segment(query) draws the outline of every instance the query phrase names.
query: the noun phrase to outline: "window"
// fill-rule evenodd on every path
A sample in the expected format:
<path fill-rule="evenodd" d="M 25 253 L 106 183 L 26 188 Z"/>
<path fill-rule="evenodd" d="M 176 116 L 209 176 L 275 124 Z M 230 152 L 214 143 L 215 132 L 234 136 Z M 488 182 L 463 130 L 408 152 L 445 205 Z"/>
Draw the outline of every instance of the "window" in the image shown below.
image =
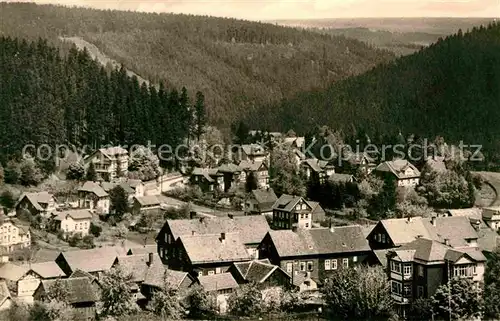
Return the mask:
<path fill-rule="evenodd" d="M 198 277 L 199 277 L 203 276 L 203 272 L 201 271 L 198 272 Z"/>
<path fill-rule="evenodd" d="M 424 267 L 421 265 L 419 265 L 417 266 L 418 274 L 421 278 L 422 277 L 424 276 Z"/>
<path fill-rule="evenodd" d="M 300 262 L 300 271 L 306 271 L 306 263 L 304 262 Z"/>
<path fill-rule="evenodd" d="M 454 276 L 457 277 L 469 277 L 473 275 L 474 274 L 475 266 L 473 265 L 460 265 L 454 267 Z"/>
<path fill-rule="evenodd" d="M 477 275 L 476 266 L 477 265 L 473 265 L 472 268 L 474 276 L 475 275 Z"/>
<path fill-rule="evenodd" d="M 411 286 L 409 285 L 405 285 L 403 288 L 403 295 L 406 297 L 410 297 L 412 292 L 411 290 Z"/>
<path fill-rule="evenodd" d="M 306 210 L 307 208 L 308 207 L 304 204 L 302 204 L 302 210 Z"/>
<path fill-rule="evenodd" d="M 357 262 L 357 256 L 354 256 L 353 258 L 353 262 Z"/>
<path fill-rule="evenodd" d="M 300 210 L 301 209 L 300 205 L 297 205 L 296 208 L 296 210 Z"/>
<path fill-rule="evenodd" d="M 313 263 L 312 261 L 308 261 L 307 264 L 307 269 L 308 271 L 312 271 L 313 269 Z"/>
<path fill-rule="evenodd" d="M 394 272 L 395 272 L 400 274 L 401 272 L 401 264 L 397 262 L 391 261 L 391 271 Z"/>
<path fill-rule="evenodd" d="M 221 272 L 221 268 L 219 267 L 217 267 L 215 272 L 216 274 L 220 274 Z"/>
<path fill-rule="evenodd" d="M 386 243 L 386 236 L 387 235 L 383 234 L 381 236 L 381 243 Z"/>
<path fill-rule="evenodd" d="M 208 275 L 214 275 L 214 271 L 213 270 L 209 270 L 211 271 L 208 271 Z"/>
<path fill-rule="evenodd" d="M 349 264 L 349 260 L 346 258 L 344 258 L 343 261 L 343 266 L 344 268 L 348 268 Z"/>
<path fill-rule="evenodd" d="M 418 286 L 417 289 L 417 297 L 419 298 L 423 298 L 424 296 L 424 287 L 422 286 Z"/>
<path fill-rule="evenodd" d="M 300 217 L 302 219 L 304 219 L 304 214 L 301 214 Z"/>
<path fill-rule="evenodd" d="M 410 264 L 405 264 L 403 270 L 405 276 L 411 276 L 412 272 L 412 265 Z"/>
<path fill-rule="evenodd" d="M 325 260 L 324 265 L 325 266 L 325 270 L 330 270 L 331 268 L 331 261 L 329 260 Z"/>
<path fill-rule="evenodd" d="M 401 295 L 402 293 L 402 284 L 398 282 L 393 280 L 391 283 L 391 292 L 392 294 Z"/>
<path fill-rule="evenodd" d="M 309 223 L 305 223 L 305 227 L 308 228 L 309 227 Z"/>
<path fill-rule="evenodd" d="M 286 272 L 288 273 L 292 273 L 293 267 L 293 263 L 289 262 L 287 263 L 286 264 Z"/>
<path fill-rule="evenodd" d="M 171 242 L 171 235 L 169 234 L 166 235 L 167 239 L 167 243 L 170 244 Z"/>

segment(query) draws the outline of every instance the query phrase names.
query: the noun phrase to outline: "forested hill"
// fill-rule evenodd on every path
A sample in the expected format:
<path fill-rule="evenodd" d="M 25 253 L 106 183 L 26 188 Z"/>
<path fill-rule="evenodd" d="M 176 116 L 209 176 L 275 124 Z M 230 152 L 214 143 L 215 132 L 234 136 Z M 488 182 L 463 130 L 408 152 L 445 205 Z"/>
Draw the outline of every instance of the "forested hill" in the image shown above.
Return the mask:
<path fill-rule="evenodd" d="M 272 109 L 265 108 L 255 114 L 249 122 L 253 125 L 285 130 L 292 128 L 299 133 L 304 133 L 319 125 L 328 125 L 332 128 L 341 129 L 349 135 L 359 132 L 366 132 L 373 135 L 402 132 L 416 134 L 424 137 L 443 136 L 450 141 L 464 140 L 464 143 L 500 146 L 500 24 L 494 24 L 487 27 L 475 28 L 469 33 L 450 36 L 417 53 L 380 66 L 364 74 L 335 84 L 326 90 L 302 93 Z"/>
<path fill-rule="evenodd" d="M 92 60 L 86 51 L 79 51 L 75 48 L 71 49 L 66 56 L 61 56 L 56 48 L 50 46 L 43 40 L 29 43 L 24 40 L 13 39 L 0 37 L 0 161 L 5 162 L 7 156 L 18 155 L 28 143 L 38 146 L 49 143 L 54 157 L 54 147 L 58 144 L 73 144 L 79 147 L 85 146 L 88 153 L 94 148 L 109 144 L 127 145 L 152 143 L 156 145 L 167 144 L 174 146 L 181 142 L 189 135 L 193 136 L 197 135 L 198 124 L 203 125 L 203 94 L 198 92 L 195 106 L 191 107 L 187 100 L 188 91 L 150 87 L 143 83 L 141 87 L 136 77 L 129 77 L 123 68 L 114 70 L 110 72 L 98 63 Z"/>
<path fill-rule="evenodd" d="M 58 37 L 80 37 L 95 45 L 109 57 L 116 60 L 143 77 L 155 83 L 165 79 L 168 86 L 180 87 L 185 85 L 190 92 L 202 91 L 205 95 L 210 120 L 218 125 L 228 126 L 236 119 L 260 105 L 280 100 L 300 91 L 315 88 L 325 88 L 327 84 L 367 70 L 380 63 L 395 59 L 391 53 L 374 49 L 359 41 L 280 26 L 240 20 L 186 15 L 160 14 L 99 10 L 19 3 L 12 4 L 0 3 L 0 34 L 35 40 L 39 37 L 46 38 L 57 45 Z"/>

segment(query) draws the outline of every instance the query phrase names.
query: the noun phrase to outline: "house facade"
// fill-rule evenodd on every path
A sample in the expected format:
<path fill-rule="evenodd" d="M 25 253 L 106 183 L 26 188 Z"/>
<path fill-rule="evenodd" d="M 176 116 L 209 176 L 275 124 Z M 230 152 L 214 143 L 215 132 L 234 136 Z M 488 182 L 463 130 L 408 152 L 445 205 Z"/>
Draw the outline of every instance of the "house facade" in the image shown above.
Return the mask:
<path fill-rule="evenodd" d="M 80 233 L 83 237 L 89 234 L 91 219 L 92 221 L 92 215 L 89 209 L 76 209 L 76 210 L 72 210 L 53 213 L 52 221 L 53 225 L 52 227 L 54 231 L 62 230 L 66 236 L 74 233 Z"/>
<path fill-rule="evenodd" d="M 22 195 L 16 205 L 16 211 L 19 215 L 20 211 L 25 210 L 29 211 L 33 216 L 40 215 L 45 218 L 50 217 L 50 213 L 56 210 L 57 203 L 53 195 L 47 192 L 40 192 L 36 193 L 26 193 Z"/>
<path fill-rule="evenodd" d="M 85 161 L 87 165 L 93 163 L 96 173 L 100 179 L 107 181 L 111 181 L 117 177 L 126 176 L 128 172 L 129 162 L 129 157 L 128 152 L 126 149 L 119 147 L 111 147 L 109 148 L 103 148 L 99 149 L 89 156 Z"/>
<path fill-rule="evenodd" d="M 319 203 L 306 200 L 305 198 L 293 195 L 283 194 L 275 203 L 272 208 L 273 210 L 273 229 L 290 229 L 295 226 L 299 228 L 307 229 L 312 228 L 312 223 L 322 221 L 326 214 L 319 204 Z"/>
<path fill-rule="evenodd" d="M 88 181 L 84 183 L 84 185 L 78 189 L 78 202 L 80 208 L 94 210 L 99 211 L 104 214 L 108 214 L 110 211 L 110 199 L 108 193 L 97 183 Z"/>
<path fill-rule="evenodd" d="M 219 165 L 218 172 L 223 175 L 224 185 L 224 192 L 228 192 L 231 188 L 233 186 L 235 186 L 240 183 L 240 179 L 242 171 L 242 169 L 238 166 L 234 164 L 230 163 L 231 164 L 224 164 L 220 166 Z"/>
<path fill-rule="evenodd" d="M 3 247 L 7 252 L 11 252 L 22 248 L 26 248 L 30 247 L 31 243 L 31 236 L 29 226 L 24 225 L 18 220 L 14 218 L 5 218 L 0 224 L 0 247 Z"/>
<path fill-rule="evenodd" d="M 492 229 L 496 231 L 500 230 L 500 207 L 484 207 L 482 213 L 482 218 L 487 225 Z"/>
<path fill-rule="evenodd" d="M 323 183 L 332 175 L 335 173 L 335 166 L 326 161 L 320 160 L 314 158 L 308 158 L 301 162 L 300 168 L 304 173 L 307 179 L 314 182 Z"/>
<path fill-rule="evenodd" d="M 221 192 L 225 190 L 224 175 L 220 172 L 219 172 L 217 168 L 210 169 L 206 168 L 194 168 L 190 178 L 190 183 L 193 185 L 199 186 L 202 191 L 206 193 L 208 192 L 221 191 Z"/>
<path fill-rule="evenodd" d="M 149 196 L 135 197 L 134 197 L 132 209 L 132 212 L 137 215 L 141 214 L 143 212 L 160 209 L 161 202 L 160 201 L 155 195 L 147 195 Z"/>
<path fill-rule="evenodd" d="M 420 180 L 420 171 L 412 164 L 408 160 L 400 159 L 391 161 L 387 161 L 380 164 L 375 168 L 375 172 L 384 178 L 388 179 L 393 180 L 398 187 L 414 187 L 418 185 Z"/>
<path fill-rule="evenodd" d="M 267 234 L 259 246 L 259 257 L 268 258 L 271 263 L 277 265 L 293 278 L 291 283 L 295 283 L 297 278 L 302 278 L 307 272 L 316 283 L 322 282 L 338 269 L 353 268 L 357 265 L 367 263 L 372 254 L 371 250 L 359 225 L 338 227 L 271 231 Z"/>
<path fill-rule="evenodd" d="M 238 151 L 239 155 L 236 157 L 238 161 L 247 161 L 251 163 L 260 162 L 265 162 L 268 156 L 268 152 L 264 149 L 264 147 L 258 144 L 244 144 L 243 146 L 242 144 Z"/>
<path fill-rule="evenodd" d="M 478 248 L 454 248 L 447 244 L 424 238 L 419 238 L 414 241 L 403 246 L 389 251 L 387 255 L 388 266 L 387 272 L 391 285 L 391 295 L 396 304 L 397 310 L 400 315 L 405 316 L 415 300 L 422 298 L 432 298 L 439 286 L 445 284 L 452 278 L 469 278 L 477 285 L 483 282 L 486 258 Z"/>
<path fill-rule="evenodd" d="M 242 170 L 240 177 L 240 181 L 245 182 L 250 174 L 254 175 L 257 182 L 258 188 L 262 188 L 264 189 L 269 188 L 269 167 L 265 161 L 252 161 L 244 160 L 239 163 L 239 166 Z"/>
<path fill-rule="evenodd" d="M 263 238 L 270 229 L 265 216 L 235 216 L 233 217 L 201 218 L 197 219 L 171 220 L 167 220 L 157 236 L 156 240 L 159 255 L 165 263 L 169 263 L 173 258 L 176 247 L 180 245 L 176 242 L 180 236 L 192 236 L 209 234 L 214 235 L 221 235 L 221 233 L 237 233 L 239 238 L 243 243 L 250 258 L 257 258 L 258 253 L 257 248 Z"/>

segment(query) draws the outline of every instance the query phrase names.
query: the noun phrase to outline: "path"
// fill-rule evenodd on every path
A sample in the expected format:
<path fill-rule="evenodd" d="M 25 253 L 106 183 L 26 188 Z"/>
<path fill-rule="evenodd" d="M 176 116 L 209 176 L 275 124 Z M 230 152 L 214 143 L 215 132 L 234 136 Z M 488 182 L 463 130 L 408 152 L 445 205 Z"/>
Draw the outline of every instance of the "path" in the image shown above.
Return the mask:
<path fill-rule="evenodd" d="M 499 196 L 500 188 L 500 173 L 494 172 L 490 172 L 480 171 L 478 172 L 472 172 L 479 175 L 484 179 L 485 183 L 491 187 L 495 193 L 496 197 L 495 198 L 489 206 L 500 206 L 500 194 Z"/>
<path fill-rule="evenodd" d="M 96 60 L 104 66 L 111 64 L 115 68 L 120 68 L 122 65 L 115 60 L 110 58 L 100 51 L 94 44 L 90 43 L 79 37 L 59 37 L 60 40 L 64 42 L 70 42 L 75 44 L 78 49 L 82 50 L 86 48 L 92 58 Z M 140 85 L 144 83 L 149 86 L 149 81 L 143 78 L 134 72 L 127 69 L 126 71 L 128 76 L 133 77 L 131 76 L 136 76 Z"/>

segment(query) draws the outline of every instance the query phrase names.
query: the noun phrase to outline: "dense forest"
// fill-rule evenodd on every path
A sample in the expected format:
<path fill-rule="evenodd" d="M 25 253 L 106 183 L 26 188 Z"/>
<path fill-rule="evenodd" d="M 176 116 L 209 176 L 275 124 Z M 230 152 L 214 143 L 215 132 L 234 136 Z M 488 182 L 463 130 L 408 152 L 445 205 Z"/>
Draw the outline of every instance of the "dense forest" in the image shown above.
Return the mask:
<path fill-rule="evenodd" d="M 326 84 L 367 71 L 379 63 L 395 59 L 392 53 L 375 49 L 359 41 L 339 36 L 326 35 L 304 30 L 241 20 L 199 16 L 98 10 L 22 3 L 8 4 L 0 2 L 0 35 L 36 40 L 40 37 L 47 39 L 55 46 L 65 48 L 58 37 L 80 37 L 96 46 L 107 55 L 155 84 L 164 79 L 167 88 L 186 86 L 190 93 L 201 91 L 205 94 L 209 120 L 213 124 L 228 128 L 232 122 L 262 105 L 278 101 L 298 92 L 315 88 L 325 88 Z"/>
<path fill-rule="evenodd" d="M 357 137 L 361 131 L 375 137 L 388 133 L 395 134 L 399 132 L 427 137 L 443 136 L 450 142 L 457 142 L 463 140 L 465 144 L 483 144 L 486 148 L 500 149 L 500 128 L 497 123 L 500 118 L 500 24 L 491 24 L 486 27 L 478 27 L 464 34 L 460 31 L 456 34 L 440 40 L 428 48 L 390 63 L 383 64 L 364 74 L 336 83 L 324 91 L 318 90 L 300 94 L 272 108 L 265 106 L 248 121 L 249 125 L 285 131 L 292 128 L 298 133 L 303 134 L 320 125 L 327 125 L 336 130 L 341 130 L 346 136 Z M 276 129 L 277 123 L 282 126 Z"/>
<path fill-rule="evenodd" d="M 175 88 L 167 91 L 162 84 L 158 90 L 153 86 L 140 85 L 136 77 L 128 77 L 123 68 L 119 69 L 107 70 L 89 57 L 87 51 L 79 51 L 75 48 L 70 49 L 67 55 L 61 56 L 58 49 L 47 44 L 46 40 L 29 41 L 0 37 L 0 137 L 1 155 L 5 161 L 5 157 L 18 154 L 26 144 L 49 144 L 53 147 L 57 144 L 69 143 L 79 147 L 85 145 L 90 148 L 108 144 L 119 144 L 131 146 L 133 144 L 170 144 L 174 146 L 182 141 L 190 135 L 196 136 L 198 127 L 204 125 L 204 98 L 201 92 L 196 93 L 196 100 L 191 104 L 186 88 L 178 92 Z"/>

